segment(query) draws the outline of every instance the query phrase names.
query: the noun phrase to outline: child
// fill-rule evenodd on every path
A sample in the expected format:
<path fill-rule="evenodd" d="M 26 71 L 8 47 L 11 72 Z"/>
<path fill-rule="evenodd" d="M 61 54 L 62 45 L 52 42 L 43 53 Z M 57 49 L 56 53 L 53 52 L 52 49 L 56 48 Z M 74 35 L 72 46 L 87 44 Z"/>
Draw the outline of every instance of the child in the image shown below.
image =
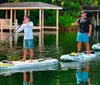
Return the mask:
<path fill-rule="evenodd" d="M 30 62 L 32 62 L 33 54 L 34 54 L 33 51 L 34 46 L 33 35 L 33 30 L 32 32 L 33 26 L 33 22 L 30 21 L 30 18 L 27 14 L 26 16 L 25 14 L 24 19 L 22 26 L 17 30 L 14 30 L 14 32 L 20 32 L 24 30 L 24 53 L 22 61 L 25 61 L 27 56 L 27 49 L 29 49 L 30 53 Z"/>

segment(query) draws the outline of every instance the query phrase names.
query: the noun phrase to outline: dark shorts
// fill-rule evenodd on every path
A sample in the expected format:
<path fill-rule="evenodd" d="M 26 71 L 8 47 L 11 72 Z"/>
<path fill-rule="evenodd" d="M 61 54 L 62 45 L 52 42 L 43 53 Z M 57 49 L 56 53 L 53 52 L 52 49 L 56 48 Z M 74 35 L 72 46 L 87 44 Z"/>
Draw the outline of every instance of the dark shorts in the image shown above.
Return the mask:
<path fill-rule="evenodd" d="M 24 49 L 33 49 L 34 47 L 34 43 L 33 39 L 25 39 L 24 42 Z"/>

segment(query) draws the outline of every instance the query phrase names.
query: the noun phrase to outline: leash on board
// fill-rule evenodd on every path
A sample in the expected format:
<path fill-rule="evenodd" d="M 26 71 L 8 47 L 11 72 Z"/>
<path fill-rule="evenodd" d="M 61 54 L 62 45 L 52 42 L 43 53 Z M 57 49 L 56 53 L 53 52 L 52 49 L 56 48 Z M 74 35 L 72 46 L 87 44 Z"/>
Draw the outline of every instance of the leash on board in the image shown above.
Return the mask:
<path fill-rule="evenodd" d="M 12 36 L 16 33 L 13 31 L 2 43 L 0 45 L 1 46 Z M 18 30 L 22 25 L 21 25 L 16 29 L 14 30 Z"/>

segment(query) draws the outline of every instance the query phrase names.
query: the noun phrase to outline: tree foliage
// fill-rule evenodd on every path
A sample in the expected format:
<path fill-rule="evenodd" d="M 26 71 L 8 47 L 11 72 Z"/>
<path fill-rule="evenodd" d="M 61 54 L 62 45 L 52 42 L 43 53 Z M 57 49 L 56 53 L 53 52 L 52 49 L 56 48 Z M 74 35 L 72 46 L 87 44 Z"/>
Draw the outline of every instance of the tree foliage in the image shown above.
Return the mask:
<path fill-rule="evenodd" d="M 10 2 L 15 2 L 13 3 L 20 2 L 43 2 L 56 5 L 63 7 L 64 8 L 60 11 L 59 22 L 60 26 L 63 27 L 67 28 L 71 27 L 71 23 L 75 21 L 80 15 L 81 11 L 82 11 L 84 6 L 88 5 L 88 6 L 92 5 L 93 6 L 98 6 L 100 4 L 100 0 L 8 0 L 9 3 Z M 55 12 L 50 10 L 48 11 L 47 9 L 45 15 L 47 17 L 49 17 L 45 19 L 45 25 L 55 25 L 56 22 L 54 21 L 55 19 Z M 39 23 L 37 19 L 38 19 L 38 12 L 33 11 L 31 12 L 33 16 L 32 15 L 33 20 L 37 21 L 35 23 L 37 26 L 38 24 Z M 6 2 L 7 0 L 0 0 L 0 1 L 3 2 L 1 1 Z M 20 18 L 20 16 L 16 16 L 19 18 Z M 1 16 L 3 16 L 2 14 Z"/>
<path fill-rule="evenodd" d="M 24 0 L 9 0 L 9 2 L 15 2 L 13 3 L 20 2 L 24 2 Z"/>

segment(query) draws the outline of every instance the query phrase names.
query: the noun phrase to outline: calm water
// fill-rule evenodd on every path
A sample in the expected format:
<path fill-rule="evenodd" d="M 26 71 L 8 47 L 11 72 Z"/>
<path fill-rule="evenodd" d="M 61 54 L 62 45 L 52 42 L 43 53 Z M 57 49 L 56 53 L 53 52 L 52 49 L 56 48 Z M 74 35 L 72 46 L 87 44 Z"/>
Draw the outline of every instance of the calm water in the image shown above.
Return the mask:
<path fill-rule="evenodd" d="M 88 79 L 90 82 L 90 85 L 96 85 L 100 85 L 100 60 L 98 57 L 98 59 L 91 62 L 81 63 L 76 62 L 72 62 L 64 63 L 66 62 L 61 62 L 59 67 L 52 70 L 49 69 L 48 71 L 44 70 L 45 71 L 34 71 L 30 70 L 29 72 L 25 72 L 9 73 L 3 74 L 2 70 L 1 72 L 0 70 L 0 85 L 78 85 L 77 82 L 77 77 L 79 72 L 87 72 L 88 76 Z M 42 32 L 38 32 L 34 33 L 34 38 L 35 44 L 34 53 L 35 53 L 34 57 L 37 58 L 43 58 L 45 57 L 50 58 L 48 57 L 59 59 L 61 55 L 73 52 L 77 52 L 77 42 L 75 41 L 76 39 L 76 32 L 60 32 L 62 33 L 56 32 L 50 32 L 44 31 Z M 1 61 L 5 59 L 13 60 L 17 60 L 22 59 L 23 53 L 23 47 L 22 49 L 23 43 L 23 34 L 17 34 L 18 37 L 9 38 L 11 39 L 9 41 L 8 39 L 4 45 L 0 47 L 0 59 Z M 91 46 L 95 43 L 97 43 L 97 39 L 99 42 L 99 31 L 98 33 L 94 33 L 90 39 Z M 6 39 L 9 35 L 9 33 L 5 33 L 7 32 L 3 33 L 0 33 L 0 43 Z M 83 43 L 82 50 L 85 51 L 85 47 Z M 78 84 L 81 85 L 89 85 L 89 84 Z M 13 42 L 11 41 L 14 40 Z M 31 84 L 28 84 L 29 83 Z"/>

